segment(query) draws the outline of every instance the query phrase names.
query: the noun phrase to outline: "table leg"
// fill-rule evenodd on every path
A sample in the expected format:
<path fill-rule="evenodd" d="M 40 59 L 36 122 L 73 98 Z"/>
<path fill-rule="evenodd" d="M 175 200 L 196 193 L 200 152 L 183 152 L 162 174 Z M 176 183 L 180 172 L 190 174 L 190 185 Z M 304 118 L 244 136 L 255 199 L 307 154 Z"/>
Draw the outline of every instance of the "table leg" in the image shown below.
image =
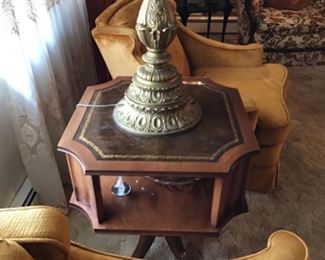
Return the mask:
<path fill-rule="evenodd" d="M 143 258 L 146 254 L 150 248 L 152 244 L 153 243 L 156 236 L 143 236 L 141 235 L 139 239 L 136 247 L 132 255 L 132 257 L 141 258 Z"/>
<path fill-rule="evenodd" d="M 181 237 L 171 236 L 169 237 L 165 237 L 166 240 L 170 248 L 177 260 L 187 260 L 189 259 L 183 246 L 182 242 Z"/>

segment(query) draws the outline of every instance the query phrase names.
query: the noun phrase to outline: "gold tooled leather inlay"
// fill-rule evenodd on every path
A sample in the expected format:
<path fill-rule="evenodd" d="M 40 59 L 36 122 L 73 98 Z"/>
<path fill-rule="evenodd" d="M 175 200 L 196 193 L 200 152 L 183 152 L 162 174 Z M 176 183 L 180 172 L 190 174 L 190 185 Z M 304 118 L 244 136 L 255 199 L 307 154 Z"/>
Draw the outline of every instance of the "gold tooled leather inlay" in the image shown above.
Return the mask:
<path fill-rule="evenodd" d="M 229 100 L 225 92 L 205 86 L 208 89 L 212 90 L 222 95 L 222 98 L 224 102 L 231 131 L 233 136 L 232 140 L 224 144 L 214 152 L 208 155 L 193 154 L 189 156 L 177 155 L 151 154 L 122 154 L 114 153 L 114 151 L 104 151 L 100 146 L 100 144 L 96 144 L 87 134 L 87 130 L 91 125 L 91 119 L 96 108 L 88 108 L 86 113 L 81 123 L 81 130 L 79 130 L 79 135 L 77 134 L 77 139 L 86 145 L 96 154 L 98 159 L 107 160 L 113 159 L 126 160 L 136 160 L 140 159 L 145 160 L 165 160 L 186 161 L 190 160 L 205 161 L 213 161 L 219 158 L 221 154 L 228 149 L 236 144 L 241 143 L 241 138 L 236 127 L 236 124 L 233 118 L 231 107 Z M 98 102 L 101 98 L 102 93 L 100 91 L 95 94 L 91 104 L 98 104 Z M 108 109 L 107 113 L 110 113 L 112 109 Z M 112 124 L 114 124 L 112 119 Z"/>

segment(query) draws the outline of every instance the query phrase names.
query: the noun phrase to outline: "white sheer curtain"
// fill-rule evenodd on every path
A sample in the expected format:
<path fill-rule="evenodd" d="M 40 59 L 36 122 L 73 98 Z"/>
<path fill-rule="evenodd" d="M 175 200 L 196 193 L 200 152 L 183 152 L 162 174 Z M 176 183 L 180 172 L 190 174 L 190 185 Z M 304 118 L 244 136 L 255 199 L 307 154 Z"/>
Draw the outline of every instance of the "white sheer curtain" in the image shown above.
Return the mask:
<path fill-rule="evenodd" d="M 62 183 L 68 182 L 68 175 L 64 157 L 56 151 L 58 141 L 72 112 L 82 93 L 82 89 L 87 85 L 95 83 L 94 64 L 92 58 L 90 39 L 90 32 L 87 22 L 87 16 L 84 0 L 0 0 L 0 95 L 5 95 L 6 102 L 19 147 L 22 159 L 29 178 L 34 188 L 38 192 L 41 202 L 58 207 L 67 207 Z"/>

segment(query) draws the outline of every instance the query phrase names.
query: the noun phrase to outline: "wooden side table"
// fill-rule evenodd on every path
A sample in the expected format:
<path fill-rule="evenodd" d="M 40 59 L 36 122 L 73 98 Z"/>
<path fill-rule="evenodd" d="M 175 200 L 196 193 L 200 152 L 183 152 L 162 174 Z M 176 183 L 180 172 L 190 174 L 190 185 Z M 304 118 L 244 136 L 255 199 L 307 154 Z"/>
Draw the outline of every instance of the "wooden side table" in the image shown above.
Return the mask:
<path fill-rule="evenodd" d="M 133 256 L 143 257 L 157 235 L 165 236 L 170 247 L 178 259 L 186 259 L 186 254 L 181 244 L 180 236 L 188 234 L 217 234 L 221 226 L 227 223 L 232 217 L 247 211 L 245 195 L 245 181 L 250 155 L 259 149 L 251 126 L 237 90 L 220 86 L 205 78 L 184 78 L 184 85 L 201 106 L 203 115 L 199 124 L 189 131 L 173 135 L 154 137 L 145 137 L 128 134 L 119 129 L 112 120 L 113 107 L 104 108 L 88 107 L 77 107 L 58 145 L 60 151 L 65 152 L 68 163 L 74 191 L 69 204 L 82 211 L 89 219 L 95 231 L 137 234 L 142 235 Z M 87 88 L 80 103 L 96 105 L 113 104 L 120 100 L 132 78 L 118 78 L 109 82 Z M 178 177 L 198 178 L 191 187 L 179 189 L 157 183 L 149 176 Z M 111 192 L 111 187 L 115 183 L 117 175 L 121 175 L 132 187 L 132 192 L 126 197 L 115 197 Z"/>

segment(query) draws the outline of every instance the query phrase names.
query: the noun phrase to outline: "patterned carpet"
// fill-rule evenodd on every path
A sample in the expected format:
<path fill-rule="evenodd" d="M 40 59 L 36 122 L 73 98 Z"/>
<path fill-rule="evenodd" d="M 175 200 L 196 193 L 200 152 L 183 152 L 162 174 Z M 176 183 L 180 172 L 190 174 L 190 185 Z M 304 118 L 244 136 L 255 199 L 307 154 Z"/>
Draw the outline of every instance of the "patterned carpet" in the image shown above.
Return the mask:
<path fill-rule="evenodd" d="M 285 229 L 293 231 L 302 237 L 310 248 L 311 259 L 325 259 L 325 144 L 325 65 L 315 67 L 289 67 L 289 80 L 288 105 L 292 120 L 291 132 L 282 153 L 279 183 L 275 192 L 271 194 L 265 194 L 246 192 L 250 211 L 233 219 L 223 228 L 219 237 L 188 237 L 184 239 L 186 248 L 192 259 L 226 259 L 251 253 L 264 247 L 268 237 L 274 230 Z M 86 218 L 72 209 L 69 215 L 71 223 L 71 229 L 72 239 L 79 242 L 100 250 L 130 255 L 136 244 L 137 236 L 93 234 Z M 148 253 L 146 259 L 172 260 L 174 258 L 163 239 L 157 239 Z"/>

